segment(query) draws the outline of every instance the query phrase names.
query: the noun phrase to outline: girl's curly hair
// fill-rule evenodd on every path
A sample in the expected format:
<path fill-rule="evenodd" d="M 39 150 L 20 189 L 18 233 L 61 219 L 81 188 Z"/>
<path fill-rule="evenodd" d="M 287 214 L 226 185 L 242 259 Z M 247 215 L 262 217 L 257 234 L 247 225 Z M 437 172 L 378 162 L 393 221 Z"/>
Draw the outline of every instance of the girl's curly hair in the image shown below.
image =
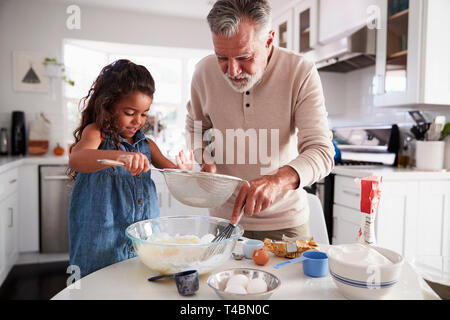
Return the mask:
<path fill-rule="evenodd" d="M 128 60 L 122 59 L 114 62 L 104 67 L 84 98 L 80 100 L 79 106 L 81 113 L 81 123 L 75 130 L 73 134 L 75 139 L 74 143 L 71 145 L 69 153 L 72 149 L 80 140 L 84 129 L 90 124 L 95 123 L 101 130 L 102 140 L 109 134 L 116 149 L 119 150 L 120 140 L 115 119 L 115 114 L 114 105 L 126 95 L 133 92 L 140 92 L 147 95 L 152 98 L 155 91 L 155 85 L 154 80 L 149 71 L 143 66 L 135 64 Z M 69 168 L 68 175 L 74 179 L 76 176 L 76 172 Z"/>

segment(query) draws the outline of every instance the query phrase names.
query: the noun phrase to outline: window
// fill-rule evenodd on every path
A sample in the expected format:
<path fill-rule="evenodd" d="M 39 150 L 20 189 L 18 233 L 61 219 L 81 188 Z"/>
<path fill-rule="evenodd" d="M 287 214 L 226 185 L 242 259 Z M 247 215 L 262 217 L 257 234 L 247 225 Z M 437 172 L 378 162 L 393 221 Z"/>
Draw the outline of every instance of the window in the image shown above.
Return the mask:
<path fill-rule="evenodd" d="M 64 43 L 64 62 L 69 79 L 75 80 L 75 87 L 65 85 L 64 101 L 68 120 L 67 135 L 69 142 L 73 142 L 73 132 L 79 124 L 80 119 L 79 100 L 87 95 L 89 89 L 103 67 L 108 64 L 119 59 L 128 59 L 137 64 L 144 65 L 151 73 L 155 81 L 156 89 L 153 102 L 149 114 L 159 120 L 160 118 L 165 130 L 157 133 L 151 131 L 145 133 L 151 135 L 163 153 L 172 158 L 185 147 L 184 130 L 184 124 L 186 113 L 186 105 L 190 98 L 190 85 L 195 66 L 199 60 L 213 52 L 209 50 L 204 50 L 119 44 L 80 40 L 72 40 L 66 39 Z"/>

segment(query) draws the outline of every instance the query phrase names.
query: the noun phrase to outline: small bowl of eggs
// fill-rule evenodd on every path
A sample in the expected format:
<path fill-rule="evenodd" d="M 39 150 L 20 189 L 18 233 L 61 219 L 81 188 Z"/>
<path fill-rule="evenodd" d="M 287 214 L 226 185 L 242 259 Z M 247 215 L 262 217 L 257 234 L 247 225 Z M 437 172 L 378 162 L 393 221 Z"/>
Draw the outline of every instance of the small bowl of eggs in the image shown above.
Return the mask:
<path fill-rule="evenodd" d="M 279 279 L 275 275 L 261 270 L 248 268 L 236 268 L 222 271 L 211 274 L 207 281 L 208 286 L 212 288 L 220 298 L 228 300 L 262 300 L 269 299 L 274 292 L 280 287 L 281 283 Z"/>

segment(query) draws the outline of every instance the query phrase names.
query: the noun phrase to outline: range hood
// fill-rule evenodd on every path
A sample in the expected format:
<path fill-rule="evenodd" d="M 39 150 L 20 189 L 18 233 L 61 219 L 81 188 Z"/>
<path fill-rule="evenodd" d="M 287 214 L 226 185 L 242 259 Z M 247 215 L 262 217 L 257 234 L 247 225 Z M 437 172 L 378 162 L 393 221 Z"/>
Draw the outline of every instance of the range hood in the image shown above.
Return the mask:
<path fill-rule="evenodd" d="M 376 29 L 371 29 L 364 27 L 349 36 L 325 45 L 320 46 L 304 55 L 315 61 L 318 70 L 332 72 L 345 73 L 370 66 L 374 65 L 376 61 L 376 37 L 377 39 Z"/>

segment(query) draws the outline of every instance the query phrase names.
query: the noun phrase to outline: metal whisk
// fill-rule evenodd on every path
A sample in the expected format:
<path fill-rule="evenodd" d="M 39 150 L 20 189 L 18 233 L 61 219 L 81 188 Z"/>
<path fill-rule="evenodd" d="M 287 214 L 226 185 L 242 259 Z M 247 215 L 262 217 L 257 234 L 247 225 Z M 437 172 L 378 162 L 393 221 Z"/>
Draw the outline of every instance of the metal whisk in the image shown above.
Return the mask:
<path fill-rule="evenodd" d="M 232 236 L 234 230 L 238 224 L 244 213 L 244 209 L 243 207 L 236 223 L 234 224 L 230 223 L 211 241 L 211 245 L 208 247 L 203 255 L 202 260 L 206 260 L 213 256 L 218 254 L 222 254 L 226 247 L 226 243 L 219 243 L 222 241 L 228 239 Z"/>
<path fill-rule="evenodd" d="M 244 213 L 245 201 L 244 203 L 239 216 L 235 224 L 231 223 L 231 222 L 210 242 L 213 243 L 218 243 L 224 240 L 229 239 L 232 235 L 234 230 L 239 223 Z M 205 260 L 217 254 L 221 254 L 224 251 L 225 245 L 223 242 L 222 244 L 218 244 L 213 246 L 209 246 L 207 250 L 205 252 L 203 256 L 203 260 Z M 246 182 L 248 186 L 250 186 L 248 181 L 244 181 Z"/>

